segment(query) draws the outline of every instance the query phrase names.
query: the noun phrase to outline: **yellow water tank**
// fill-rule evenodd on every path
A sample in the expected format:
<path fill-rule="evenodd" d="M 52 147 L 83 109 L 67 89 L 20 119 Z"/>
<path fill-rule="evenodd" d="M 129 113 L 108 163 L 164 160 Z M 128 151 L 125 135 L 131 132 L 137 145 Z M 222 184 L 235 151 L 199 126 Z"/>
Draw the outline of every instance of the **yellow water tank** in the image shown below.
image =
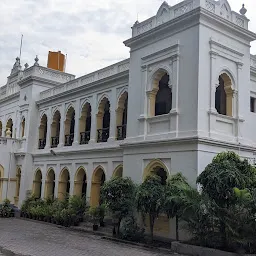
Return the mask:
<path fill-rule="evenodd" d="M 56 70 L 61 71 L 63 72 L 65 68 L 65 55 L 60 52 L 62 51 L 54 52 L 49 51 L 48 56 L 48 60 L 47 67 Z"/>

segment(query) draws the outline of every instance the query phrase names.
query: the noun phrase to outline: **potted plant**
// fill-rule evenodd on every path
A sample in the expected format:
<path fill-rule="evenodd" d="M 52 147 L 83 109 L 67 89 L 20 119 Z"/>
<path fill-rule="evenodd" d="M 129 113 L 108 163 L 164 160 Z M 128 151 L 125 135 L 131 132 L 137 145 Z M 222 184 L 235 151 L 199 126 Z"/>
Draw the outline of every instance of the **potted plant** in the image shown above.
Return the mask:
<path fill-rule="evenodd" d="M 98 229 L 98 224 L 100 219 L 99 208 L 97 207 L 90 207 L 89 209 L 89 213 L 93 223 L 93 231 L 97 231 Z"/>

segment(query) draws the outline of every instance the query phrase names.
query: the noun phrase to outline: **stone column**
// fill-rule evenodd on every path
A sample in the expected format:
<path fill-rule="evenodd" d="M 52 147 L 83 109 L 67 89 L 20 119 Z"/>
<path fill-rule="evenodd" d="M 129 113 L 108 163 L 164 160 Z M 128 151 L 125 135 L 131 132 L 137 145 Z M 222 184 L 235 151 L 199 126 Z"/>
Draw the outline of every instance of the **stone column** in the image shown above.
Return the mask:
<path fill-rule="evenodd" d="M 51 123 L 52 123 L 51 112 L 49 108 L 47 115 L 47 129 L 46 140 L 46 144 L 45 148 L 48 149 L 51 147 Z"/>
<path fill-rule="evenodd" d="M 173 112 L 178 111 L 178 97 L 179 87 L 178 89 L 179 83 L 179 57 L 180 56 L 176 55 L 172 58 L 172 81 L 170 78 L 169 84 L 170 82 L 169 87 L 171 87 L 172 91 L 172 110 Z"/>
<path fill-rule="evenodd" d="M 81 116 L 80 109 L 80 102 L 81 101 L 77 100 L 75 106 L 75 121 L 74 136 L 74 140 L 72 145 L 75 146 L 79 145 L 80 139 L 79 129 L 80 123 L 79 124 L 80 118 L 80 114 Z"/>
<path fill-rule="evenodd" d="M 215 107 L 215 95 L 216 89 L 219 85 L 220 84 L 216 84 L 215 76 L 216 64 L 216 55 L 218 54 L 212 51 L 210 53 L 210 78 L 211 82 L 210 86 L 210 112 L 215 113 L 217 113 L 217 111 Z"/>
<path fill-rule="evenodd" d="M 66 118 L 65 113 L 65 106 L 63 105 L 62 104 L 61 111 L 60 127 L 59 142 L 58 148 L 65 146 L 64 145 L 64 137 L 65 121 Z"/>
<path fill-rule="evenodd" d="M 112 99 L 110 103 L 110 128 L 108 142 L 112 142 L 115 141 L 116 137 L 116 90 L 112 90 L 112 95 L 111 97 Z"/>
<path fill-rule="evenodd" d="M 95 143 L 97 139 L 96 138 L 97 133 L 96 129 L 97 131 L 96 118 L 97 120 L 96 115 L 98 111 L 97 108 L 96 95 L 93 95 L 92 101 L 91 104 L 91 124 L 90 139 L 89 143 Z"/>

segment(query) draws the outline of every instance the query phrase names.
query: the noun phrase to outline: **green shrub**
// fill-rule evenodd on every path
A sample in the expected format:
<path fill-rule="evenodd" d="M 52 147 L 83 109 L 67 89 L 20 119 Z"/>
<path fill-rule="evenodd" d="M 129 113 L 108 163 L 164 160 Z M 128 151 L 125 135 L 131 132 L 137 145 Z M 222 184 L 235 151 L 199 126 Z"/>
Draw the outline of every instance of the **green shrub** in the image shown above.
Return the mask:
<path fill-rule="evenodd" d="M 131 241 L 135 241 L 138 242 L 143 240 L 144 238 L 144 234 L 145 230 L 144 229 L 139 227 L 137 223 L 135 218 L 133 216 L 129 216 L 122 219 L 120 226 L 120 235 L 119 233 L 120 238 Z"/>

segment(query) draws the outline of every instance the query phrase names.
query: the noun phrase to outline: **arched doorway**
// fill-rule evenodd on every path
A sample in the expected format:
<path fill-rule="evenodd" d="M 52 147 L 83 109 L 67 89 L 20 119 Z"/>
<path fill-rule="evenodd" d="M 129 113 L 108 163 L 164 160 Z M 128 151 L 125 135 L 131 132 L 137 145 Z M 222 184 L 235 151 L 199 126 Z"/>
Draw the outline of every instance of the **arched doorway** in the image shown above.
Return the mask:
<path fill-rule="evenodd" d="M 74 187 L 74 195 L 81 197 L 86 197 L 87 183 L 87 179 L 85 169 L 82 167 L 80 167 L 77 171 L 75 176 Z"/>
<path fill-rule="evenodd" d="M 13 122 L 11 118 L 7 121 L 5 135 L 7 137 L 13 137 Z"/>
<path fill-rule="evenodd" d="M 46 144 L 47 128 L 47 118 L 46 114 L 44 114 L 41 119 L 40 121 L 39 132 L 39 143 L 38 148 L 40 149 L 44 149 Z"/>
<path fill-rule="evenodd" d="M 123 177 L 123 165 L 120 165 L 116 167 L 113 173 L 113 177 Z"/>
<path fill-rule="evenodd" d="M 44 196 L 47 200 L 47 198 L 52 199 L 54 199 L 55 191 L 55 173 L 53 169 L 49 169 L 47 173 L 45 184 L 45 196 Z"/>
<path fill-rule="evenodd" d="M 97 142 L 107 142 L 108 138 L 109 138 L 110 120 L 110 103 L 109 101 L 105 96 L 101 101 L 99 105 L 97 117 Z"/>
<path fill-rule="evenodd" d="M 24 138 L 25 136 L 25 117 L 22 118 L 21 127 L 21 138 Z"/>
<path fill-rule="evenodd" d="M 88 143 L 90 140 L 91 122 L 91 106 L 88 102 L 86 103 L 85 103 L 82 109 L 81 114 L 79 126 L 80 136 L 80 144 L 88 144 Z"/>
<path fill-rule="evenodd" d="M 169 174 L 168 170 L 165 164 L 160 159 L 156 159 L 154 160 L 153 160 L 148 164 L 144 170 L 143 177 L 143 181 L 148 175 L 152 175 L 153 174 L 158 176 L 162 179 L 161 180 L 162 185 L 165 185 L 167 181 Z M 154 229 L 154 233 L 155 233 L 159 235 L 168 235 L 170 231 L 170 221 L 166 215 L 167 214 L 160 214 L 158 218 L 155 221 Z M 147 223 L 147 227 L 149 227 L 149 222 L 148 218 L 146 222 Z"/>
<path fill-rule="evenodd" d="M 15 204 L 17 207 L 19 200 L 20 189 L 21 175 L 21 171 L 20 167 L 18 167 L 16 173 L 16 188 L 14 200 L 15 200 Z"/>
<path fill-rule="evenodd" d="M 172 108 L 172 90 L 169 86 L 169 76 L 167 72 L 164 70 L 160 69 L 154 74 L 152 84 L 152 90 L 148 92 L 149 106 L 149 116 L 156 116 L 161 115 L 168 114 Z"/>
<path fill-rule="evenodd" d="M 61 117 L 60 113 L 57 109 L 57 112 L 56 110 L 53 116 L 53 120 L 51 126 L 51 147 L 54 148 L 58 146 L 59 142 L 60 127 L 60 123 Z"/>
<path fill-rule="evenodd" d="M 66 119 L 64 124 L 65 130 L 64 129 L 65 135 L 65 146 L 72 146 L 73 140 L 74 142 L 74 138 L 75 120 L 75 111 L 73 107 L 71 106 L 68 110 L 66 115 Z"/>
<path fill-rule="evenodd" d="M 232 103 L 233 105 L 233 96 L 232 81 L 230 77 L 225 73 L 224 73 L 219 76 L 219 84 L 217 88 L 216 87 L 215 98 L 215 107 L 218 113 L 223 115 L 232 116 L 233 108 Z"/>
<path fill-rule="evenodd" d="M 124 92 L 119 99 L 118 103 L 118 107 L 116 111 L 117 132 L 117 137 L 116 135 L 117 140 L 122 140 L 125 138 L 126 138 L 127 117 L 128 103 L 128 93 L 126 92 Z"/>
<path fill-rule="evenodd" d="M 70 191 L 70 176 L 69 172 L 67 168 L 64 168 L 61 172 L 59 179 L 58 192 L 58 197 L 60 200 L 64 200 L 68 193 L 69 195 Z"/>
<path fill-rule="evenodd" d="M 102 167 L 100 166 L 95 169 L 95 170 L 92 177 L 91 194 L 91 203 L 90 205 L 94 207 L 99 205 L 100 203 L 100 191 L 101 187 L 104 183 L 106 178 L 105 173 Z"/>
<path fill-rule="evenodd" d="M 36 198 L 41 198 L 42 181 L 42 173 L 40 169 L 37 169 L 35 173 L 33 184 L 33 193 Z"/>

